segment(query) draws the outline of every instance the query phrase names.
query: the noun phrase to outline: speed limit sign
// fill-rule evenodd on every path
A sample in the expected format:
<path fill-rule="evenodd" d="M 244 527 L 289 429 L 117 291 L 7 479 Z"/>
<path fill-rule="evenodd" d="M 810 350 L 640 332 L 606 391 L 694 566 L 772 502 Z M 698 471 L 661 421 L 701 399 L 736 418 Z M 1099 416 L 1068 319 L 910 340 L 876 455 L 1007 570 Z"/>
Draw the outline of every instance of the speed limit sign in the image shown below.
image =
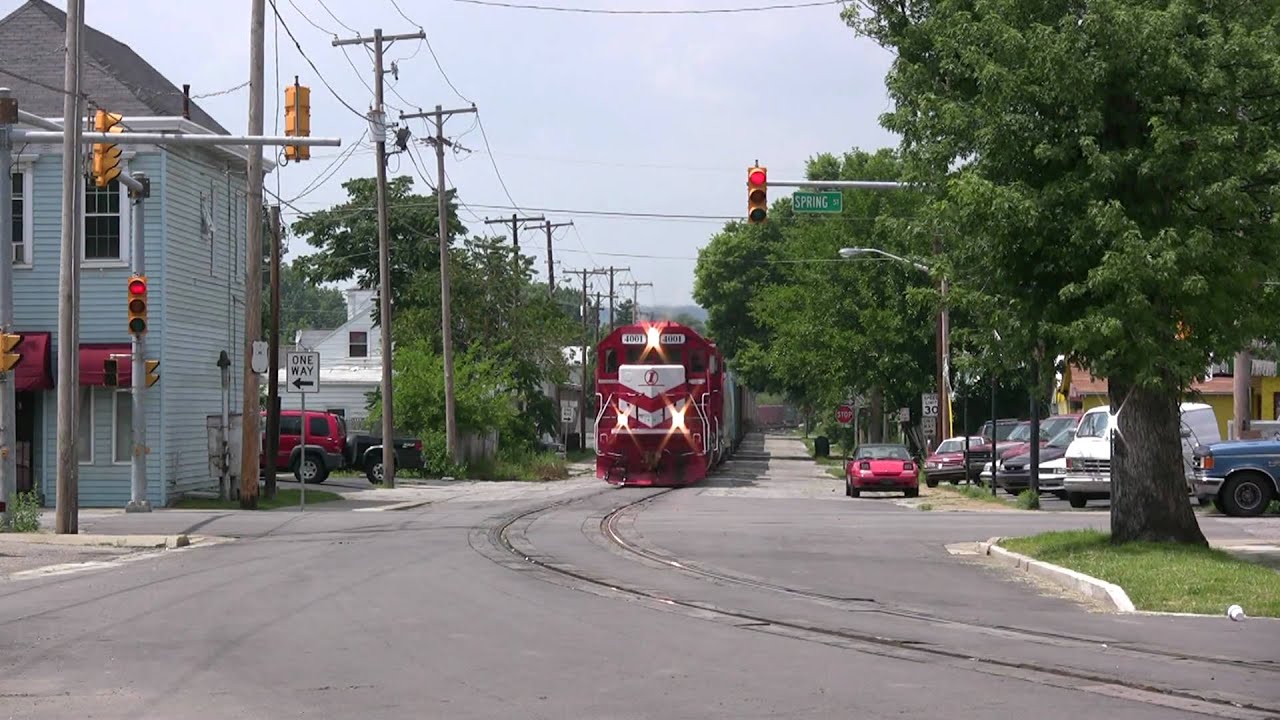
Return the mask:
<path fill-rule="evenodd" d="M 937 393 L 924 393 L 922 396 L 922 413 L 923 417 L 937 417 L 939 414 L 939 399 Z"/>

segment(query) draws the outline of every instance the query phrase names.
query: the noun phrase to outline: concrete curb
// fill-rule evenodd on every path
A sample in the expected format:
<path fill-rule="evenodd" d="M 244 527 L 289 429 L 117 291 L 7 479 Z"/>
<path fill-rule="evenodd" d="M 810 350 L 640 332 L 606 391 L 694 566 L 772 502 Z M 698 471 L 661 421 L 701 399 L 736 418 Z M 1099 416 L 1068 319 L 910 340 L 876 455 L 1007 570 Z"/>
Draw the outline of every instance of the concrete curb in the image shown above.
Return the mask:
<path fill-rule="evenodd" d="M 1027 573 L 1054 583 L 1064 588 L 1084 595 L 1097 602 L 1121 613 L 1137 613 L 1136 609 L 1124 589 L 1118 586 L 1066 568 L 1031 558 L 1008 550 L 998 545 L 1001 537 L 996 537 L 978 544 L 980 554 L 990 557 L 999 564 L 1021 570 Z"/>
<path fill-rule="evenodd" d="M 187 534 L 171 535 L 129 535 L 59 534 L 37 533 L 26 534 L 14 533 L 0 534 L 0 543 L 7 542 L 71 546 L 106 546 L 126 548 L 166 548 L 173 549 L 189 546 L 192 540 Z"/>

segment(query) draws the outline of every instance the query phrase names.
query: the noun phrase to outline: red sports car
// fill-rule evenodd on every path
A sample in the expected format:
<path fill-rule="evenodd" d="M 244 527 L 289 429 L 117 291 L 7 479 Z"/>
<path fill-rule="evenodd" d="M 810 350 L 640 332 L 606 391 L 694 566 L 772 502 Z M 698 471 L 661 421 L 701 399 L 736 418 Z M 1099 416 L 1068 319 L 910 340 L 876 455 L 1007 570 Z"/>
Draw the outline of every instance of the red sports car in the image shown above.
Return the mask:
<path fill-rule="evenodd" d="M 919 493 L 919 471 L 906 446 L 899 444 L 870 444 L 858 446 L 846 464 L 846 496 L 859 497 L 862 491 L 877 492 L 903 492 L 906 497 L 916 497 Z"/>

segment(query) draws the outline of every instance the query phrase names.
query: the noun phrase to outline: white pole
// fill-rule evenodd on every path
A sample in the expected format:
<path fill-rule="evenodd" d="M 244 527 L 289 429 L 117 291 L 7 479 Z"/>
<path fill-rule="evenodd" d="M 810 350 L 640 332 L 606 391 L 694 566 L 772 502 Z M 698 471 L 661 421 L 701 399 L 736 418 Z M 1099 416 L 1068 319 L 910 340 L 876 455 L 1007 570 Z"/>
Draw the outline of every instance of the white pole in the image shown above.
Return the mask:
<path fill-rule="evenodd" d="M 305 487 L 307 482 L 305 475 L 305 466 L 308 457 L 307 446 L 307 434 L 308 418 L 306 414 L 306 394 L 305 392 L 300 395 L 301 409 L 301 452 L 299 456 L 298 467 L 298 477 L 300 484 L 300 504 L 299 508 L 300 512 L 305 511 Z"/>
<path fill-rule="evenodd" d="M 135 333 L 132 338 L 131 379 L 131 421 L 132 441 L 131 474 L 131 500 L 126 506 L 126 512 L 151 512 L 151 507 L 147 495 L 146 418 L 144 396 L 146 390 L 145 341 L 143 333 Z M 145 192 L 139 192 L 134 199 L 132 223 L 131 271 L 140 276 L 145 273 L 144 204 Z M 134 179 L 145 182 L 145 174 L 133 173 Z"/>

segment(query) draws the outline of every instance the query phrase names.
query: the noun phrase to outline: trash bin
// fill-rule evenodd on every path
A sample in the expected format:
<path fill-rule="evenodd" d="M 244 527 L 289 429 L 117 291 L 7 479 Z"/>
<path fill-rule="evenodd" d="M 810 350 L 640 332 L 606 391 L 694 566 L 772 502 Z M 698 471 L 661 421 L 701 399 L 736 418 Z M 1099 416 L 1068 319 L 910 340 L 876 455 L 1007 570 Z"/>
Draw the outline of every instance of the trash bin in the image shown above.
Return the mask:
<path fill-rule="evenodd" d="M 824 436 L 819 436 L 814 438 L 814 451 L 816 457 L 828 457 L 830 453 L 830 442 L 828 438 Z"/>

